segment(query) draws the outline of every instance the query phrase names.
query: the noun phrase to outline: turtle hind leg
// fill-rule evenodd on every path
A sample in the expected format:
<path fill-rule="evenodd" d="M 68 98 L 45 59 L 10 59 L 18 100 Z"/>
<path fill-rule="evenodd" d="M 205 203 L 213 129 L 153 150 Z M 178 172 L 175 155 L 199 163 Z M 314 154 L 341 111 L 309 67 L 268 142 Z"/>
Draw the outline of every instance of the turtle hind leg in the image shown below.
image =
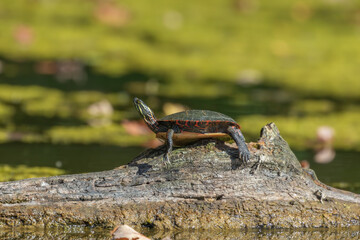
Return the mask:
<path fill-rule="evenodd" d="M 165 153 L 163 158 L 164 162 L 168 162 L 170 165 L 171 163 L 169 159 L 169 156 L 168 156 L 171 151 L 172 151 L 173 145 L 173 138 L 172 140 L 174 132 L 174 130 L 173 129 L 169 129 L 167 132 L 166 150 L 166 153 Z"/>
<path fill-rule="evenodd" d="M 236 143 L 238 147 L 239 153 L 239 157 L 245 165 L 249 160 L 250 158 L 250 153 L 245 142 L 245 139 L 239 128 L 238 128 L 234 126 L 229 126 L 227 130 L 229 134 L 234 140 Z"/>

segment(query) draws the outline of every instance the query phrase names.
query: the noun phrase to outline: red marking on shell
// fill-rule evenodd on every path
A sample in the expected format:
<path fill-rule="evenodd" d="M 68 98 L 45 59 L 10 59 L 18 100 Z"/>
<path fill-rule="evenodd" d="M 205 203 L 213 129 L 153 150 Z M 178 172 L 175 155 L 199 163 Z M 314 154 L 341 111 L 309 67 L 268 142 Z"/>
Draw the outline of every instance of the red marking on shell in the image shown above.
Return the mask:
<path fill-rule="evenodd" d="M 209 131 L 214 132 L 212 131 L 218 132 L 218 131 L 222 132 L 226 126 L 232 126 L 236 128 L 241 129 L 240 125 L 239 125 L 235 122 L 231 121 L 215 120 L 202 120 L 204 121 L 196 120 L 160 120 L 160 122 L 168 122 L 174 124 L 178 126 L 180 132 L 185 131 L 192 131 L 192 129 L 199 129 L 197 130 L 206 132 Z"/>

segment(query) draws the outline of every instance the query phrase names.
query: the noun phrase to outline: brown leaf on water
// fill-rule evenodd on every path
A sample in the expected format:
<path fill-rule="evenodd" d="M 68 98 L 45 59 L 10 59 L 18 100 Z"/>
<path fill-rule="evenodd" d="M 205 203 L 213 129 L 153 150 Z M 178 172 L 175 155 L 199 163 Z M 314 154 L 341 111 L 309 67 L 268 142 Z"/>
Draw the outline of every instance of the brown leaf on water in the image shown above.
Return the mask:
<path fill-rule="evenodd" d="M 314 157 L 315 162 L 324 164 L 329 163 L 334 160 L 335 156 L 336 156 L 336 152 L 330 147 L 326 147 L 318 151 L 317 152 Z"/>
<path fill-rule="evenodd" d="M 114 110 L 112 105 L 107 99 L 103 99 L 103 100 L 94 103 L 90 105 L 87 109 L 87 113 L 91 116 L 95 117 L 98 116 L 109 117 L 113 115 Z"/>
<path fill-rule="evenodd" d="M 310 163 L 306 160 L 302 160 L 300 163 L 302 168 L 307 169 L 311 168 L 310 167 Z"/>
<path fill-rule="evenodd" d="M 253 0 L 234 0 L 233 3 L 233 8 L 237 11 L 241 13 L 248 13 L 252 12 L 256 10 L 258 6 L 258 2 Z"/>
<path fill-rule="evenodd" d="M 151 239 L 139 233 L 132 228 L 127 225 L 121 225 L 116 227 L 115 227 L 113 231 L 111 232 L 112 238 L 114 240 L 151 240 Z"/>
<path fill-rule="evenodd" d="M 34 38 L 34 34 L 33 30 L 30 26 L 22 25 L 18 25 L 14 30 L 14 31 L 13 35 L 16 42 L 22 45 L 27 46 L 32 44 Z"/>
<path fill-rule="evenodd" d="M 36 73 L 41 74 L 48 75 L 55 74 L 57 70 L 57 65 L 55 61 L 41 61 L 37 63 L 36 62 L 35 69 Z"/>
<path fill-rule="evenodd" d="M 318 127 L 316 134 L 318 142 L 324 145 L 332 144 L 333 140 L 334 140 L 335 132 L 334 128 L 333 128 L 330 126 L 322 126 Z"/>
<path fill-rule="evenodd" d="M 134 121 L 124 120 L 122 123 L 122 125 L 125 129 L 128 134 L 136 136 L 139 135 L 147 135 L 152 133 L 152 132 L 148 127 L 142 120 L 138 121 Z"/>
<path fill-rule="evenodd" d="M 7 140 L 14 141 L 22 141 L 26 135 L 25 133 L 19 132 L 13 132 L 9 133 L 7 137 L 9 139 Z"/>
<path fill-rule="evenodd" d="M 101 22 L 110 26 L 119 27 L 125 26 L 129 22 L 131 18 L 131 14 L 130 13 L 125 7 L 121 6 L 120 6 L 112 1 L 98 1 L 98 3 L 95 9 L 94 14 L 95 18 Z"/>
<path fill-rule="evenodd" d="M 165 143 L 160 140 L 156 138 L 153 139 L 149 141 L 148 141 L 141 146 L 143 146 L 147 148 L 155 148 L 160 146 L 164 144 Z"/>
<path fill-rule="evenodd" d="M 56 78 L 59 82 L 63 83 L 69 80 L 71 80 L 75 82 L 75 83 L 82 84 L 86 82 L 87 78 L 87 72 L 86 72 L 84 64 L 82 62 L 75 60 L 68 59 L 66 60 L 62 60 L 57 62 L 56 77 Z"/>

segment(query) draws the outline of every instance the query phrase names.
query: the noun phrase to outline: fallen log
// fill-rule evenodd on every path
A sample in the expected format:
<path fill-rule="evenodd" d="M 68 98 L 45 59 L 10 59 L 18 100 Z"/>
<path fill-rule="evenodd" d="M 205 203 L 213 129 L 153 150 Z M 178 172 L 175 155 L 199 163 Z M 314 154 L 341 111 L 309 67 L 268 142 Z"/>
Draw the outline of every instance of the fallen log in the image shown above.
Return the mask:
<path fill-rule="evenodd" d="M 360 226 L 360 195 L 332 188 L 320 182 L 313 171 L 302 169 L 298 161 L 286 142 L 281 136 L 275 124 L 271 123 L 263 128 L 258 142 L 247 144 L 252 155 L 249 164 L 244 167 L 237 157 L 236 144 L 231 145 L 215 140 L 203 140 L 193 145 L 176 149 L 170 155 L 171 165 L 165 164 L 162 159 L 164 148 L 151 149 L 144 152 L 129 164 L 110 171 L 32 179 L 0 183 L 0 227 L 27 226 L 43 227 L 74 226 L 98 226 L 112 228 L 117 225 L 126 224 L 136 228 L 147 227 L 162 229 L 190 229 L 278 228 L 337 227 Z"/>

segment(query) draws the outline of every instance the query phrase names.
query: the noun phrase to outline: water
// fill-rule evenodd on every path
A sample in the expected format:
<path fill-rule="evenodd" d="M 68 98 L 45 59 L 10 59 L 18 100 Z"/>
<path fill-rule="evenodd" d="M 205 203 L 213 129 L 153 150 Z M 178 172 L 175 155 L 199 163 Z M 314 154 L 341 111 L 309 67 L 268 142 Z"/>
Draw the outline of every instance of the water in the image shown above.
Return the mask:
<path fill-rule="evenodd" d="M 168 236 L 173 240 L 199 240 L 197 239 L 220 240 L 261 239 L 310 239 L 324 240 L 327 239 L 341 239 L 354 240 L 360 238 L 360 229 L 358 228 L 344 229 L 300 229 L 294 230 L 280 229 L 266 230 L 262 229 L 254 230 L 235 230 L 203 231 L 188 230 L 184 231 L 170 232 L 165 231 L 161 232 L 147 231 L 144 229 L 138 231 L 153 239 L 162 239 Z M 65 230 L 59 229 L 34 230 L 32 229 L 22 229 L 15 231 L 4 231 L 0 232 L 0 238 L 3 239 L 77 239 L 95 239 L 108 240 L 112 239 L 110 233 L 111 229 L 91 228 L 69 228 Z"/>
<path fill-rule="evenodd" d="M 127 164 L 144 149 L 140 147 L 123 147 L 100 145 L 75 145 L 77 144 L 67 145 L 39 144 L 9 143 L 6 144 L 1 144 L 0 149 L 1 155 L 0 164 L 7 164 L 13 166 L 23 164 L 29 166 L 37 166 L 58 167 L 65 170 L 67 174 L 92 172 L 113 169 L 121 165 Z"/>
<path fill-rule="evenodd" d="M 359 173 L 360 165 L 359 152 L 351 151 L 337 151 L 335 159 L 331 163 L 323 164 L 317 163 L 313 161 L 313 153 L 308 151 L 302 152 L 298 152 L 294 151 L 299 160 L 305 159 L 309 159 L 310 168 L 314 170 L 317 176 L 320 181 L 338 188 L 340 188 L 351 191 L 356 193 L 360 193 L 360 171 Z"/>

